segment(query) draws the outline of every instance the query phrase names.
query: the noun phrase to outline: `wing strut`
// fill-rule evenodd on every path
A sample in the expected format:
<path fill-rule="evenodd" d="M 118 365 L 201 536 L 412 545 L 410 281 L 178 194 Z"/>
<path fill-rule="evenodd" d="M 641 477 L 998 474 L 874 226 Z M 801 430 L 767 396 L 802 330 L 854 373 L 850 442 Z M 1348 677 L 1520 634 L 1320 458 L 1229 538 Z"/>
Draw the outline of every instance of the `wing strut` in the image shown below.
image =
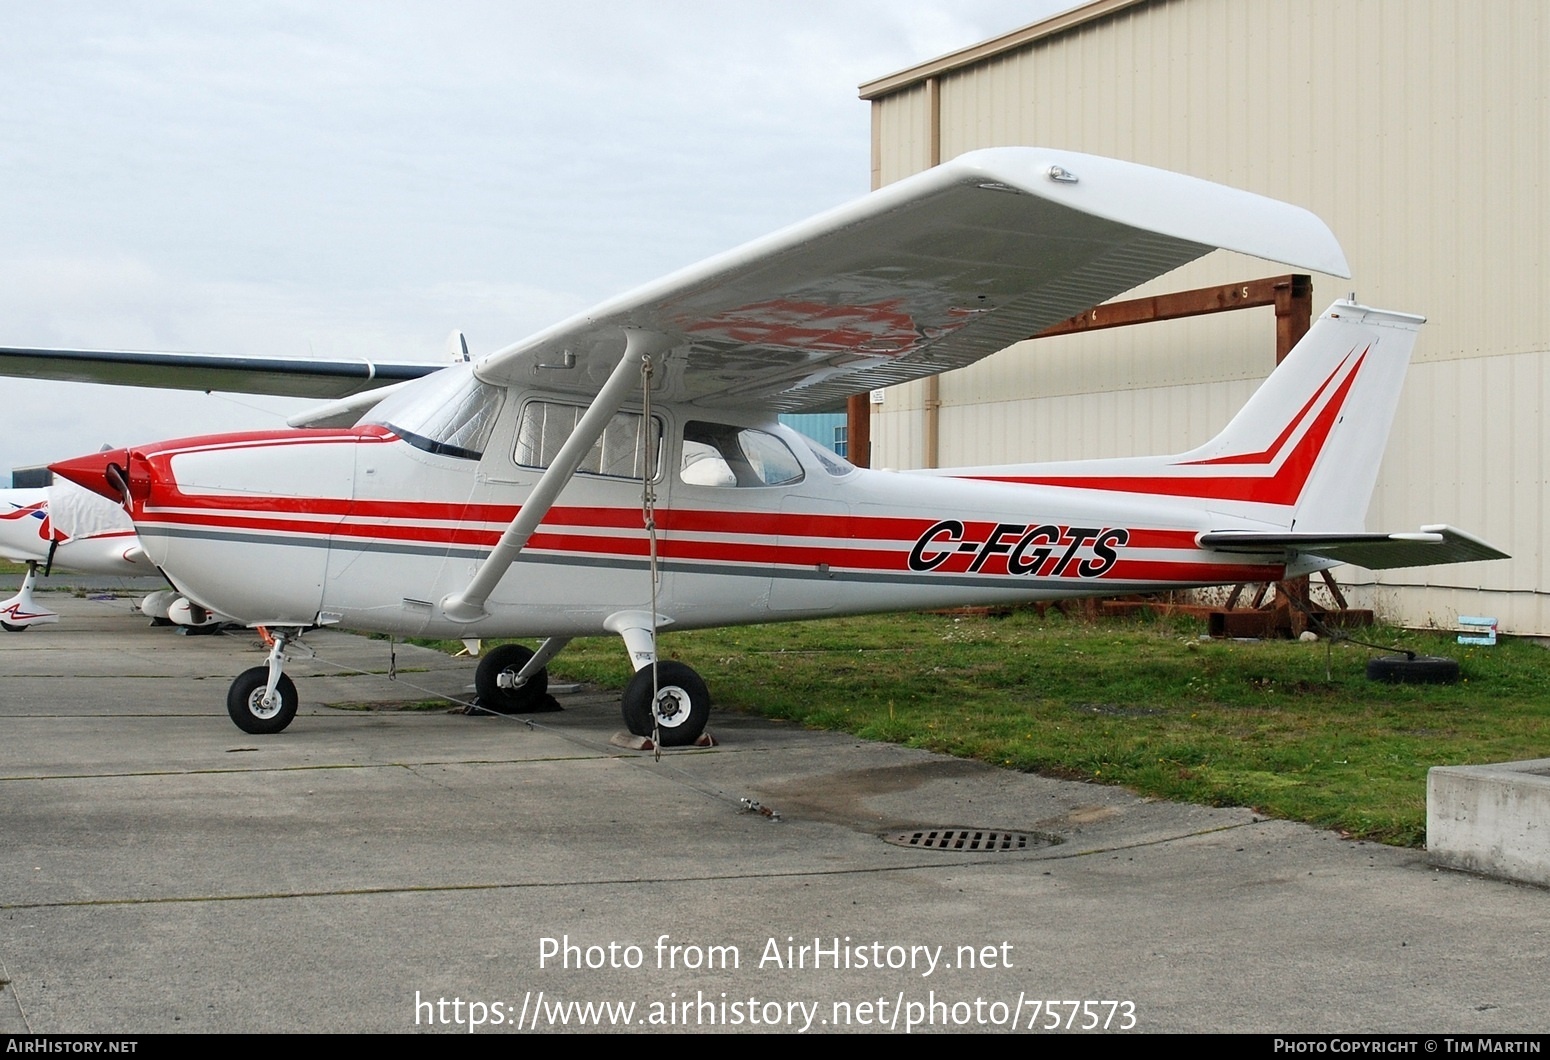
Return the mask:
<path fill-rule="evenodd" d="M 658 333 L 627 327 L 625 352 L 565 443 L 465 590 L 442 599 L 443 613 L 455 622 L 471 623 L 489 615 L 484 603 L 536 530 L 601 434 L 612 416 L 621 408 L 636 383 L 644 356 L 667 348 L 671 340 Z"/>

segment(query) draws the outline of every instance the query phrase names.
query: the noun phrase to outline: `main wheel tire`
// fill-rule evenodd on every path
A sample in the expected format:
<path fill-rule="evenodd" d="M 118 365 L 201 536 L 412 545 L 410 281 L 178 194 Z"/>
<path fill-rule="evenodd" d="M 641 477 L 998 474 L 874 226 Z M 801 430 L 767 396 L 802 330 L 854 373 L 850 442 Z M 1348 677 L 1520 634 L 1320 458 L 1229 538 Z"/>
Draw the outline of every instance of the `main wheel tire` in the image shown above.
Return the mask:
<path fill-rule="evenodd" d="M 275 686 L 279 704 L 266 708 L 262 703 L 269 676 L 268 666 L 258 666 L 245 671 L 234 680 L 228 692 L 228 713 L 236 725 L 246 733 L 264 735 L 279 733 L 287 727 L 296 715 L 299 701 L 294 684 L 287 675 L 282 674 Z"/>
<path fill-rule="evenodd" d="M 1425 656 L 1384 656 L 1370 659 L 1365 671 L 1369 680 L 1398 684 L 1456 684 L 1460 678 L 1460 668 L 1457 660 L 1447 657 Z"/>
<path fill-rule="evenodd" d="M 520 688 L 502 688 L 499 683 L 499 675 L 510 672 L 515 677 L 534 655 L 533 650 L 518 644 L 508 644 L 495 647 L 480 662 L 475 673 L 475 684 L 479 706 L 497 714 L 529 713 L 556 709 L 547 693 L 547 668 L 539 670 Z"/>
<path fill-rule="evenodd" d="M 0 621 L 0 625 L 6 632 L 24 632 L 31 628 L 29 624 L 16 624 Z"/>
<path fill-rule="evenodd" d="M 656 683 L 659 708 L 662 746 L 691 746 L 704 731 L 710 712 L 710 699 L 706 685 L 693 669 L 682 663 L 668 661 L 656 663 Z M 651 665 L 636 671 L 624 692 L 621 705 L 625 723 L 630 732 L 637 736 L 652 737 L 655 727 L 652 706 L 653 675 Z"/>

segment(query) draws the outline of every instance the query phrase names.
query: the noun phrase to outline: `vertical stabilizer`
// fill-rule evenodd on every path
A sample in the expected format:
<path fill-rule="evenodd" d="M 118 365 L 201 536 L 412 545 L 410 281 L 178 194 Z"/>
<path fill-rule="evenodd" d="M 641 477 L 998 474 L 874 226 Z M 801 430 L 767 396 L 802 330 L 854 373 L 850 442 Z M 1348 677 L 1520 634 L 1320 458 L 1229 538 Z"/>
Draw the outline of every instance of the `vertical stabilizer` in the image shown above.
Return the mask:
<path fill-rule="evenodd" d="M 941 474 L 1062 488 L 1129 494 L 1139 499 L 1181 501 L 1230 518 L 1295 532 L 1342 533 L 1361 531 L 1418 330 L 1425 318 L 1337 301 L 1318 320 L 1219 435 L 1195 450 L 1174 456 L 943 470 Z"/>
<path fill-rule="evenodd" d="M 1422 317 L 1366 307 L 1341 301 L 1330 307 L 1219 435 L 1200 448 L 1169 461 L 1180 473 L 1224 475 L 1221 499 L 1272 503 L 1286 512 L 1277 521 L 1298 532 L 1348 532 L 1361 531 Z M 1240 474 L 1236 490 L 1226 485 Z"/>

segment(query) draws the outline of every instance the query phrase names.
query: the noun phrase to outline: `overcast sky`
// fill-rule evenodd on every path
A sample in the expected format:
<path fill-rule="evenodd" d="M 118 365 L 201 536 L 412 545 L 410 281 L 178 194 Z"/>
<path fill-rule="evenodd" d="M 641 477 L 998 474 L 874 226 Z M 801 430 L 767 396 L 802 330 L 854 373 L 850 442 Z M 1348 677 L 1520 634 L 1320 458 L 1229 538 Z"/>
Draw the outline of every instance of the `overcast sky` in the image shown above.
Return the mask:
<path fill-rule="evenodd" d="M 476 357 L 663 273 L 865 193 L 869 179 L 869 109 L 856 95 L 857 84 L 1073 7 L 1071 0 L 851 0 L 828 2 L 440 3 L 22 3 L 0 5 L 0 345 L 438 360 L 450 329 L 462 328 Z M 270 398 L 152 392 L 0 379 L 8 428 L 0 433 L 0 486 L 11 467 L 60 459 L 100 448 L 222 429 L 277 426 L 299 404 Z"/>

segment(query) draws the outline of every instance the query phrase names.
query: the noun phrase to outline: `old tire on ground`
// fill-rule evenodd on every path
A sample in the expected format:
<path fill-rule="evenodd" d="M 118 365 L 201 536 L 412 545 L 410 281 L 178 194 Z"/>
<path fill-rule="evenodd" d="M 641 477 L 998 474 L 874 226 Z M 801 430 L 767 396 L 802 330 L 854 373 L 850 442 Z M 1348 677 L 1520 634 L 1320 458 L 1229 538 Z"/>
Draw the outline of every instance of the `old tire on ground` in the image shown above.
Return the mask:
<path fill-rule="evenodd" d="M 262 702 L 269 674 L 267 665 L 247 669 L 233 681 L 228 693 L 228 713 L 236 725 L 245 732 L 260 735 L 275 734 L 285 729 L 294 718 L 298 708 L 298 694 L 290 677 L 282 673 L 276 685 L 278 703 L 265 708 Z"/>
<path fill-rule="evenodd" d="M 1416 656 L 1412 658 L 1401 655 L 1376 657 L 1367 662 L 1366 673 L 1369 680 L 1398 684 L 1452 684 L 1460 680 L 1460 669 L 1457 660 L 1448 657 L 1428 656 Z"/>
<path fill-rule="evenodd" d="M 691 746 L 703 733 L 709 717 L 710 699 L 705 683 L 693 669 L 681 662 L 657 662 L 656 670 L 662 746 Z M 652 737 L 654 729 L 652 702 L 653 677 L 651 665 L 636 672 L 624 692 L 621 705 L 625 723 L 631 733 L 638 736 Z"/>
<path fill-rule="evenodd" d="M 539 670 L 521 688 L 502 688 L 498 677 L 503 673 L 517 674 L 535 654 L 532 650 L 519 644 L 507 644 L 493 648 L 480 662 L 476 670 L 475 683 L 479 706 L 493 713 L 504 714 L 526 713 L 554 709 L 553 702 L 547 694 L 547 668 Z"/>

